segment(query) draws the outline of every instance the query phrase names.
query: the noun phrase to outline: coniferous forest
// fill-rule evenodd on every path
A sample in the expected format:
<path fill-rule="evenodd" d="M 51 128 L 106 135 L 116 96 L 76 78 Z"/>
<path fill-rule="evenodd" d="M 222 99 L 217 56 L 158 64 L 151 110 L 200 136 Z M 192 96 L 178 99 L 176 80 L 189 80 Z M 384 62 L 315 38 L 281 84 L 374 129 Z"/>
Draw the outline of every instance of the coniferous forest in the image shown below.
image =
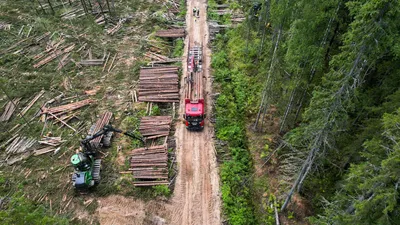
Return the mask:
<path fill-rule="evenodd" d="M 222 193 L 223 206 L 231 224 L 275 224 L 274 213 L 279 213 L 284 222 L 290 224 L 302 223 L 321 224 L 400 224 L 399 194 L 400 174 L 400 95 L 399 32 L 400 6 L 398 1 L 374 0 L 335 1 L 307 0 L 294 1 L 289 0 L 239 1 L 230 4 L 231 9 L 242 9 L 247 19 L 241 24 L 218 34 L 214 42 L 213 65 L 216 87 L 220 92 L 216 102 L 217 122 L 217 135 L 220 140 L 227 141 L 229 147 L 222 147 L 219 155 L 224 161 L 221 167 Z M 225 24 L 230 24 L 229 16 L 212 15 L 208 15 Z M 210 7 L 229 2 L 211 2 Z M 261 149 L 256 146 L 255 142 L 263 142 Z M 249 164 L 249 151 L 254 156 Z"/>

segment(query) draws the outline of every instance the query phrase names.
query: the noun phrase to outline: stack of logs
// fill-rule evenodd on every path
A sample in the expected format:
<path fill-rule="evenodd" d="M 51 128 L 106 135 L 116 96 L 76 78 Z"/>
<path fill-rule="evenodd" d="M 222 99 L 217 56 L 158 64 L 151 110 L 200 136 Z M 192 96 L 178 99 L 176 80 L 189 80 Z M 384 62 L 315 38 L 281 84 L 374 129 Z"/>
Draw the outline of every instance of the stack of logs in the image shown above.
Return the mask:
<path fill-rule="evenodd" d="M 146 57 L 151 60 L 152 60 L 149 64 L 153 65 L 156 64 L 161 64 L 172 63 L 181 61 L 181 59 L 179 58 L 172 58 L 172 59 L 162 55 L 149 51 L 150 52 L 145 53 L 145 57 Z"/>
<path fill-rule="evenodd" d="M 95 134 L 100 131 L 104 128 L 104 126 L 109 124 L 113 114 L 112 113 L 107 111 L 107 112 L 104 113 L 91 128 L 88 133 L 90 136 Z M 101 141 L 104 135 L 102 135 L 90 141 L 90 145 L 95 149 L 99 149 L 101 146 Z"/>
<path fill-rule="evenodd" d="M 131 152 L 130 169 L 128 170 L 132 171 L 133 176 L 135 179 L 134 186 L 149 186 L 158 185 L 169 184 L 168 179 L 168 170 L 167 166 L 168 158 L 168 154 L 166 145 L 162 145 L 160 146 L 154 146 L 147 149 L 143 148 L 135 149 Z"/>
<path fill-rule="evenodd" d="M 157 31 L 155 35 L 159 37 L 161 37 L 176 38 L 185 37 L 185 29 L 169 29 L 167 30 L 161 30 Z"/>
<path fill-rule="evenodd" d="M 147 139 L 153 139 L 161 137 L 166 137 L 169 135 L 171 122 L 172 122 L 172 117 L 170 116 L 151 116 L 149 117 L 142 117 L 141 120 L 139 130 L 142 136 L 146 138 Z"/>
<path fill-rule="evenodd" d="M 179 93 L 178 84 L 179 80 L 178 75 L 178 67 L 158 67 L 154 68 L 142 68 L 140 72 L 139 83 L 139 101 L 146 102 L 179 102 Z"/>

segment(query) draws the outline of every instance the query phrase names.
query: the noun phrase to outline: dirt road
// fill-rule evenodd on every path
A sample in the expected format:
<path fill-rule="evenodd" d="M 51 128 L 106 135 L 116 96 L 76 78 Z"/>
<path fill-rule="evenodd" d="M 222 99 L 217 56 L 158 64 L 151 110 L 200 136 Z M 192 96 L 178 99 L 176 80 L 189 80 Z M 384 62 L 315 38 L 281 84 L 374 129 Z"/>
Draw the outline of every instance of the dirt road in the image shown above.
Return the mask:
<path fill-rule="evenodd" d="M 170 206 L 172 211 L 168 220 L 169 224 L 180 224 L 184 225 L 193 224 L 221 224 L 220 213 L 220 208 L 219 177 L 213 141 L 213 128 L 211 123 L 206 119 L 205 127 L 203 131 L 199 132 L 187 131 L 183 123 L 178 123 L 175 136 L 177 141 L 177 159 L 179 167 L 179 172 L 176 181 L 174 194 Z M 209 73 L 211 52 L 207 46 L 209 35 L 207 23 L 207 0 L 187 0 L 187 8 L 186 25 L 188 34 L 185 41 L 185 50 L 183 60 L 183 74 L 185 75 L 187 71 L 187 65 L 188 43 L 192 47 L 195 43 L 203 45 L 203 86 L 206 103 L 206 111 L 209 116 L 211 113 L 211 100 L 210 95 L 212 87 Z M 184 112 L 184 85 L 183 84 L 181 92 L 180 117 Z M 200 9 L 200 18 L 195 18 L 192 14 L 193 7 Z M 182 76 L 182 85 L 184 81 Z"/>

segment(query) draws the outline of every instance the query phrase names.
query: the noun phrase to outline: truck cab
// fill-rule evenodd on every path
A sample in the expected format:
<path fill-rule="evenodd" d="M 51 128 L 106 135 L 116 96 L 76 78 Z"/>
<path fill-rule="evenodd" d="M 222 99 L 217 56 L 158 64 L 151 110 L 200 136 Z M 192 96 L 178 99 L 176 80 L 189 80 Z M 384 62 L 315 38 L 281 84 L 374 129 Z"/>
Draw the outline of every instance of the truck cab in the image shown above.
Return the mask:
<path fill-rule="evenodd" d="M 192 130 L 202 130 L 204 127 L 204 121 L 205 117 L 204 110 L 204 101 L 202 100 L 197 101 L 199 102 L 190 102 L 188 98 L 186 101 L 185 108 L 185 112 L 184 116 L 185 120 L 185 125 L 187 129 Z"/>

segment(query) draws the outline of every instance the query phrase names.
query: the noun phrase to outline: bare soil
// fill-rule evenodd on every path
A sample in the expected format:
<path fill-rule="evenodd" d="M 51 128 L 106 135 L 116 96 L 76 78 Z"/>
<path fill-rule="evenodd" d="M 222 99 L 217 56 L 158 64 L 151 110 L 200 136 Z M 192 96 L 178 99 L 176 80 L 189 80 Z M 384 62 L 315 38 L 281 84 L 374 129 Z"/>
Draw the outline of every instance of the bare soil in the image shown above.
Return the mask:
<path fill-rule="evenodd" d="M 174 194 L 169 207 L 171 211 L 168 221 L 172 224 L 221 224 L 220 209 L 221 204 L 219 186 L 219 178 L 213 139 L 214 128 L 210 122 L 206 120 L 204 131 L 197 132 L 187 131 L 183 123 L 177 125 L 175 134 L 177 142 L 177 160 L 179 167 L 179 172 L 176 181 Z M 209 35 L 207 21 L 207 0 L 190 0 L 187 2 L 186 29 L 188 33 L 185 42 L 185 50 L 182 62 L 183 66 L 183 74 L 186 74 L 187 64 L 188 45 L 192 46 L 196 43 L 203 44 L 203 96 L 206 96 L 205 102 L 207 115 L 211 115 L 212 106 L 212 100 L 210 96 L 212 89 L 210 73 L 211 50 L 207 46 Z M 182 85 L 180 111 L 179 115 L 184 114 L 184 85 Z M 193 7 L 200 9 L 200 18 L 195 18 L 192 14 Z M 182 77 L 182 84 L 184 82 Z"/>

